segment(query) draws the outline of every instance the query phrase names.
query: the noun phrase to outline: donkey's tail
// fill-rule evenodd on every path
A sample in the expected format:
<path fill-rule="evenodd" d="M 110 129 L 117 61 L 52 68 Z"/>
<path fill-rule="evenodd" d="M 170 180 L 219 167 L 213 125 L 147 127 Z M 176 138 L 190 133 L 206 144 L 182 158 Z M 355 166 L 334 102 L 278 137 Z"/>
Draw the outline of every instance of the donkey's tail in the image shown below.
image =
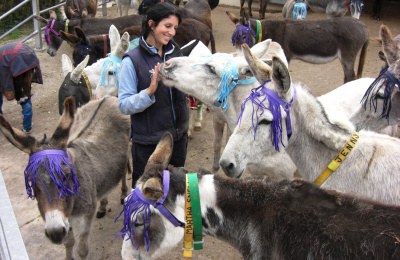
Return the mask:
<path fill-rule="evenodd" d="M 211 48 L 212 54 L 216 53 L 215 40 L 212 32 L 210 29 L 210 36 Z"/>
<path fill-rule="evenodd" d="M 362 77 L 363 68 L 366 60 L 367 48 L 369 44 L 369 40 L 367 40 L 364 44 L 361 50 L 359 61 L 359 64 L 357 72 L 357 79 Z"/>

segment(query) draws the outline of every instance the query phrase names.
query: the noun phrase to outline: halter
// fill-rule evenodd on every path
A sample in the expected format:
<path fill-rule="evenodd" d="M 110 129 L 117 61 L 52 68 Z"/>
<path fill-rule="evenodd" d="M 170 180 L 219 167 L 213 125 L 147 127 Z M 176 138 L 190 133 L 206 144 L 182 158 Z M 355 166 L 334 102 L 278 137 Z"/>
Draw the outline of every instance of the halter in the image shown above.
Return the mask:
<path fill-rule="evenodd" d="M 45 189 L 49 197 L 49 204 L 51 201 L 51 197 L 43 182 L 40 177 L 38 173 L 38 169 L 40 165 L 44 165 L 59 194 L 58 199 L 62 197 L 72 196 L 75 194 L 79 194 L 79 183 L 74 172 L 72 164 L 68 153 L 61 150 L 45 150 L 33 154 L 30 156 L 28 164 L 25 170 L 25 184 L 27 193 L 29 198 L 35 199 L 36 193 L 34 188 L 35 186 L 35 175 L 41 183 Z M 61 166 L 61 162 L 67 166 L 71 169 L 71 178 L 74 184 L 74 188 L 72 188 L 69 182 L 68 178 L 65 174 Z"/>
<path fill-rule="evenodd" d="M 248 27 L 244 25 L 237 25 L 235 31 L 233 32 L 232 39 L 232 43 L 234 47 L 240 40 L 240 44 L 243 44 L 243 35 L 245 35 L 247 45 L 251 47 L 252 45 L 251 40 L 249 36 L 250 32 L 253 37 L 256 37 L 256 35 L 254 31 L 252 29 L 250 25 L 250 19 L 249 21 L 249 25 Z"/>
<path fill-rule="evenodd" d="M 124 211 L 124 217 L 123 228 L 121 229 L 121 233 L 116 237 L 128 235 L 127 240 L 131 240 L 132 245 L 138 250 L 140 244 L 139 239 L 136 247 L 133 242 L 135 235 L 139 238 L 138 232 L 135 226 L 136 222 L 137 222 L 139 213 L 143 212 L 143 220 L 144 224 L 143 233 L 143 237 L 145 245 L 147 251 L 149 251 L 150 244 L 150 240 L 148 236 L 148 232 L 150 227 L 151 221 L 150 217 L 151 213 L 150 206 L 156 208 L 176 227 L 184 227 L 185 223 L 177 219 L 163 204 L 167 196 L 169 191 L 169 187 L 170 177 L 169 171 L 163 170 L 163 186 L 164 196 L 158 201 L 154 201 L 146 199 L 138 188 L 134 189 L 126 198 L 124 204 L 123 209 L 119 215 L 114 222 L 120 217 Z M 132 215 L 135 215 L 135 218 L 133 219 Z M 148 219 L 148 225 L 145 224 Z"/>
<path fill-rule="evenodd" d="M 237 25 L 235 31 L 233 32 L 232 39 L 232 43 L 234 47 L 240 40 L 240 44 L 243 44 L 243 35 L 245 35 L 247 45 L 250 47 L 253 45 L 250 38 L 250 33 L 255 39 L 255 44 L 260 42 L 262 38 L 261 22 L 258 20 L 256 20 L 256 32 L 255 34 L 251 27 L 251 22 L 249 19 L 249 25 L 248 27 L 244 25 Z"/>
<path fill-rule="evenodd" d="M 113 71 L 114 82 L 115 82 L 117 87 L 119 86 L 118 67 L 121 63 L 121 60 L 119 59 L 115 56 L 111 54 L 106 58 L 106 59 L 102 66 L 100 80 L 99 78 L 99 83 L 104 86 L 110 86 L 110 78 L 109 71 L 111 67 Z M 106 83 L 106 79 L 107 77 L 107 81 Z"/>
<path fill-rule="evenodd" d="M 184 244 L 184 255 L 188 254 L 186 250 L 193 250 L 193 243 L 195 250 L 202 249 L 202 243 L 203 239 L 202 234 L 202 225 L 200 203 L 200 198 L 198 188 L 197 173 L 190 173 L 186 175 L 186 195 L 185 202 L 191 202 L 190 207 L 185 207 L 185 217 L 186 223 L 181 221 L 174 216 L 163 204 L 169 192 L 170 176 L 169 171 L 165 170 L 163 172 L 163 188 L 164 196 L 159 201 L 155 201 L 146 199 L 138 188 L 137 188 L 128 195 L 125 200 L 123 209 L 114 222 L 124 213 L 124 218 L 123 227 L 120 234 L 115 237 L 127 235 L 126 241 L 130 239 L 133 246 L 138 250 L 140 245 L 139 238 L 139 233 L 136 228 L 135 225 L 138 220 L 139 213 L 143 212 L 143 220 L 144 224 L 143 231 L 143 237 L 146 249 L 149 252 L 150 240 L 148 234 L 151 223 L 151 211 L 150 206 L 156 208 L 176 227 L 180 227 L 185 228 L 185 234 L 192 234 L 192 239 L 187 240 L 189 237 L 185 235 Z M 135 235 L 138 239 L 138 244 L 136 247 L 133 242 Z M 188 248 L 191 244 L 192 248 Z"/>
<path fill-rule="evenodd" d="M 296 96 L 296 89 L 294 85 L 292 85 L 294 90 L 292 102 L 288 103 L 284 102 L 275 92 L 263 86 L 267 83 L 272 81 L 269 79 L 257 88 L 252 89 L 252 93 L 250 95 L 242 104 L 241 109 L 241 113 L 236 124 L 240 124 L 245 106 L 248 100 L 252 101 L 253 107 L 252 123 L 254 131 L 254 140 L 255 140 L 258 123 L 258 110 L 261 109 L 260 117 L 263 114 L 265 109 L 270 110 L 273 116 L 273 119 L 271 124 L 272 132 L 271 140 L 276 149 L 279 153 L 279 142 L 285 147 L 282 141 L 282 125 L 281 106 L 284 108 L 287 115 L 286 121 L 287 127 L 287 135 L 289 140 L 292 133 L 290 115 L 289 109 L 292 106 Z M 270 107 L 266 107 L 263 102 L 268 98 L 269 103 Z M 254 112 L 256 115 L 256 120 L 254 120 Z M 254 106 L 257 106 L 257 109 L 255 110 Z M 256 124 L 253 122 L 256 121 Z"/>
<path fill-rule="evenodd" d="M 253 83 L 257 80 L 254 77 L 249 79 L 243 80 L 239 80 L 238 71 L 238 65 L 231 59 L 224 67 L 222 72 L 221 81 L 217 88 L 217 95 L 218 93 L 217 101 L 213 104 L 218 107 L 221 106 L 225 112 L 229 108 L 230 104 L 230 94 L 235 87 L 239 84 L 244 85 Z M 232 79 L 231 83 L 228 82 Z"/>
<path fill-rule="evenodd" d="M 384 101 L 382 112 L 380 116 L 385 118 L 389 120 L 389 116 L 391 109 L 392 104 L 391 96 L 393 92 L 395 87 L 400 87 L 400 81 L 395 77 L 386 69 L 379 75 L 369 87 L 361 101 L 363 104 L 364 109 L 367 109 L 367 103 L 369 103 L 370 111 L 373 105 L 375 112 L 377 111 L 378 93 L 381 88 L 384 87 L 384 98 L 383 103 Z"/>
<path fill-rule="evenodd" d="M 53 28 L 55 21 L 55 19 L 52 19 L 51 24 L 48 28 L 46 25 L 45 30 L 44 38 L 46 42 L 46 43 L 50 45 L 52 44 L 50 38 L 49 31 L 53 32 L 56 36 L 61 37 L 59 33 L 56 32 Z"/>

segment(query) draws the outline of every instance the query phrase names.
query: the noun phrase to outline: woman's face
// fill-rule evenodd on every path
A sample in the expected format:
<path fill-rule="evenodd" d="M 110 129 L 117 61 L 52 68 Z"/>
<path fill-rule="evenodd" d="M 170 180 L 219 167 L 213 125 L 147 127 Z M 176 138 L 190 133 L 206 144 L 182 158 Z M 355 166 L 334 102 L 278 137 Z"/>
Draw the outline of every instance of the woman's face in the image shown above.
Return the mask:
<path fill-rule="evenodd" d="M 164 45 L 168 44 L 168 43 L 172 37 L 176 34 L 176 30 L 178 26 L 179 22 L 178 17 L 174 15 L 171 15 L 167 18 L 165 18 L 159 22 L 159 23 L 155 28 L 155 23 L 153 20 L 149 20 L 149 25 L 153 32 L 153 35 L 157 43 Z"/>

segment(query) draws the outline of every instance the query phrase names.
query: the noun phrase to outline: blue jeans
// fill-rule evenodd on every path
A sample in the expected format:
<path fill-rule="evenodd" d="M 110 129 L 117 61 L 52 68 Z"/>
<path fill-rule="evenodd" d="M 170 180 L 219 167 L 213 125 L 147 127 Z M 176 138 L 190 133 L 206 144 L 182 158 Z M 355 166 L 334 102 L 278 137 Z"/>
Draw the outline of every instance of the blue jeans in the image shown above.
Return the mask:
<path fill-rule="evenodd" d="M 22 108 L 22 113 L 24 117 L 23 120 L 23 128 L 26 129 L 31 128 L 32 126 L 32 118 L 33 114 L 32 109 L 32 104 L 30 99 L 25 102 L 20 104 Z"/>
<path fill-rule="evenodd" d="M 0 114 L 3 114 L 2 109 L 3 101 L 3 97 L 1 93 L 0 94 Z"/>

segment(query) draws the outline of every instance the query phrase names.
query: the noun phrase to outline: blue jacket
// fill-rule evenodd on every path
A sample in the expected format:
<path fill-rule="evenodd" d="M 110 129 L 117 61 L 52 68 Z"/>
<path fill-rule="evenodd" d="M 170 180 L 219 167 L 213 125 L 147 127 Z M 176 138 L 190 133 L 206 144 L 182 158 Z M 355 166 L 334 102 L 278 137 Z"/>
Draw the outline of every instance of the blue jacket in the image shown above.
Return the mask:
<path fill-rule="evenodd" d="M 142 144 L 157 144 L 165 132 L 168 131 L 173 135 L 175 141 L 180 139 L 183 135 L 187 134 L 188 128 L 188 110 L 186 104 L 186 95 L 175 88 L 169 88 L 165 86 L 159 81 L 157 90 L 151 98 L 147 97 L 146 89 L 150 84 L 153 70 L 157 63 L 161 63 L 171 58 L 182 55 L 178 46 L 171 40 L 163 49 L 163 58 L 160 57 L 154 47 L 149 46 L 142 37 L 139 42 L 139 46 L 128 52 L 124 57 L 121 67 L 120 80 L 123 76 L 124 66 L 133 66 L 131 73 L 133 74 L 131 78 L 130 87 L 124 78 L 125 83 L 119 82 L 123 85 L 119 92 L 119 108 L 123 113 L 131 115 L 132 133 L 132 142 Z M 132 95 L 142 104 L 133 104 L 130 99 L 131 94 L 124 93 L 124 89 L 128 92 L 136 93 Z M 129 105 L 138 106 L 132 109 Z M 127 87 L 136 89 L 130 91 Z"/>

